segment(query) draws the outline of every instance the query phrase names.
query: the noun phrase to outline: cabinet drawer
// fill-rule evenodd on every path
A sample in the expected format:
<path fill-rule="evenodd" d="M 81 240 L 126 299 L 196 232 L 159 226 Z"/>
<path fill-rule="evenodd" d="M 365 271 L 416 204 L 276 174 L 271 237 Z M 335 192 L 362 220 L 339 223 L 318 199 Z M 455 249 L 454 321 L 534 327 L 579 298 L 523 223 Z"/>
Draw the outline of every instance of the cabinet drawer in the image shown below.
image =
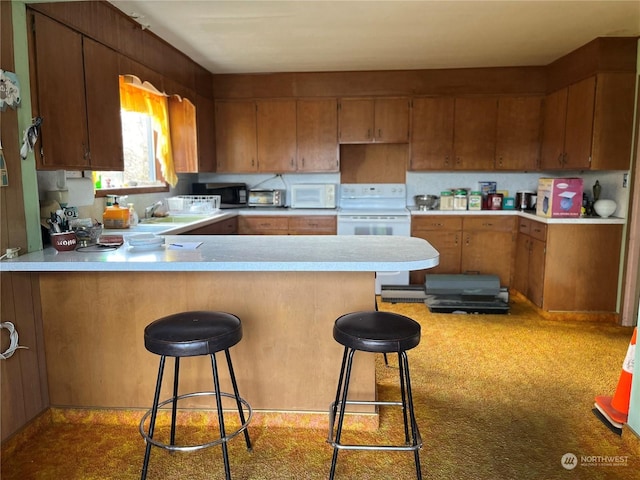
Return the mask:
<path fill-rule="evenodd" d="M 463 219 L 464 230 L 467 231 L 472 230 L 509 231 L 513 231 L 514 227 L 514 217 L 510 216 L 479 216 L 477 217 L 469 217 Z"/>
<path fill-rule="evenodd" d="M 462 216 L 445 216 L 435 215 L 433 216 L 412 216 L 412 231 L 456 230 L 462 230 Z"/>
<path fill-rule="evenodd" d="M 518 218 L 517 223 L 518 221 L 518 232 L 521 234 L 528 235 L 530 234 L 532 221 L 528 219 L 522 218 Z"/>
<path fill-rule="evenodd" d="M 546 241 L 547 231 L 547 225 L 536 221 L 531 221 L 530 230 L 529 235 L 534 238 L 542 241 Z"/>
<path fill-rule="evenodd" d="M 242 234 L 265 234 L 286 235 L 288 230 L 288 217 L 284 216 L 241 216 L 238 223 L 239 233 Z"/>
<path fill-rule="evenodd" d="M 314 231 L 323 232 L 330 232 L 335 233 L 336 227 L 336 217 L 332 216 L 291 216 L 289 219 L 289 229 L 293 231 L 306 230 L 310 230 L 312 234 Z"/>

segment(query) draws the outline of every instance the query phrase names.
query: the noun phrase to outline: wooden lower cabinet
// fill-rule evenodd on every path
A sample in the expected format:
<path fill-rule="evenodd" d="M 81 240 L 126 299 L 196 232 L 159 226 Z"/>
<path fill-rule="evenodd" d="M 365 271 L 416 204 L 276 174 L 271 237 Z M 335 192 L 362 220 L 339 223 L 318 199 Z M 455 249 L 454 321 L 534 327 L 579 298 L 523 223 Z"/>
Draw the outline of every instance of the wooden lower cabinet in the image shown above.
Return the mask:
<path fill-rule="evenodd" d="M 233 235 L 238 233 L 238 217 L 232 217 L 201 227 L 192 230 L 184 233 L 184 235 Z"/>
<path fill-rule="evenodd" d="M 618 277 L 623 226 L 611 224 L 547 224 L 527 219 L 519 219 L 519 229 L 516 252 L 514 279 L 514 288 L 524 295 L 540 308 L 546 311 L 591 312 L 615 312 L 617 307 Z"/>
<path fill-rule="evenodd" d="M 258 215 L 253 216 L 240 216 L 238 222 L 238 233 L 246 235 L 336 235 L 336 217 L 329 215 L 325 216 L 307 215 L 280 215 L 276 216 Z"/>
<path fill-rule="evenodd" d="M 427 240 L 440 254 L 440 262 L 437 267 L 427 270 L 414 271 L 410 273 L 411 284 L 424 284 L 425 274 L 454 274 L 465 273 L 498 275 L 502 286 L 509 286 L 511 282 L 511 269 L 515 240 L 513 216 L 478 216 L 468 217 L 460 215 L 435 215 L 431 216 L 412 216 L 412 235 Z"/>

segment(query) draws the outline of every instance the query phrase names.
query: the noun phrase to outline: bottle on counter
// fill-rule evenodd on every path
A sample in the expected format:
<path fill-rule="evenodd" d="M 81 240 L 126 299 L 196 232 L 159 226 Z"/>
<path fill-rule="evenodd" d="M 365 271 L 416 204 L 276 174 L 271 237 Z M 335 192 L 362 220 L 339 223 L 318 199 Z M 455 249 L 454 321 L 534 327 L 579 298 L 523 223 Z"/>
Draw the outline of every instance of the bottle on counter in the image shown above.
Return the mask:
<path fill-rule="evenodd" d="M 464 190 L 456 190 L 453 200 L 453 210 L 467 210 L 468 199 L 467 198 L 467 192 Z"/>
<path fill-rule="evenodd" d="M 139 218 L 133 203 L 128 203 L 127 205 L 129 212 L 129 222 L 130 226 L 134 226 L 138 225 L 139 221 Z"/>
<path fill-rule="evenodd" d="M 471 210 L 481 210 L 482 208 L 482 193 L 479 191 L 471 191 L 471 192 L 468 199 L 468 209 Z"/>
<path fill-rule="evenodd" d="M 129 228 L 130 224 L 130 213 L 128 208 L 121 207 L 116 201 L 113 205 L 107 206 L 103 214 L 103 225 L 105 229 L 122 229 Z"/>
<path fill-rule="evenodd" d="M 440 201 L 440 210 L 453 210 L 453 201 L 454 199 L 453 194 L 451 191 L 447 190 L 448 191 L 443 191 L 441 192 Z"/>

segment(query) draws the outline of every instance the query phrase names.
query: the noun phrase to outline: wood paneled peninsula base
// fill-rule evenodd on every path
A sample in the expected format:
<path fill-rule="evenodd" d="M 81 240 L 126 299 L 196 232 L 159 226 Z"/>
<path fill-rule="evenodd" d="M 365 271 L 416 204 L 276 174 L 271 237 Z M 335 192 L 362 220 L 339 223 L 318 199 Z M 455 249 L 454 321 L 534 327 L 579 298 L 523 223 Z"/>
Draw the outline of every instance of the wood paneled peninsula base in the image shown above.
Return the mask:
<path fill-rule="evenodd" d="M 324 412 L 334 396 L 343 349 L 331 337 L 334 320 L 346 312 L 375 309 L 374 269 L 416 269 L 438 264 L 438 253 L 424 240 L 407 237 L 297 237 L 266 237 L 201 237 L 189 238 L 205 242 L 197 250 L 189 252 L 165 249 L 144 260 L 125 250 L 102 255 L 103 259 L 85 257 L 87 264 L 103 262 L 102 270 L 119 266 L 118 271 L 101 271 L 82 262 L 79 251 L 57 254 L 46 251 L 22 256 L 12 269 L 33 271 L 38 275 L 50 400 L 51 406 L 105 408 L 149 408 L 157 373 L 158 358 L 145 349 L 143 339 L 144 326 L 160 317 L 184 310 L 222 310 L 238 315 L 243 320 L 243 340 L 231 349 L 235 371 L 241 392 L 255 410 L 278 411 Z M 180 391 L 211 391 L 211 365 L 207 358 L 192 358 L 181 362 Z M 363 355 L 356 362 L 351 391 L 355 398 L 375 398 L 374 355 Z M 246 271 L 259 243 L 264 259 L 253 264 L 254 271 Z M 233 259 L 239 243 L 256 244 L 241 257 Z M 166 382 L 162 397 L 167 399 L 171 382 Z M 206 260 L 209 250 L 221 261 Z M 222 388 L 229 391 L 226 371 Z M 290 263 L 285 262 L 285 249 L 289 249 Z M 181 239 L 185 237 L 167 237 L 167 243 Z M 275 270 L 277 258 L 281 258 L 279 271 Z M 261 264 L 267 271 L 259 271 Z"/>

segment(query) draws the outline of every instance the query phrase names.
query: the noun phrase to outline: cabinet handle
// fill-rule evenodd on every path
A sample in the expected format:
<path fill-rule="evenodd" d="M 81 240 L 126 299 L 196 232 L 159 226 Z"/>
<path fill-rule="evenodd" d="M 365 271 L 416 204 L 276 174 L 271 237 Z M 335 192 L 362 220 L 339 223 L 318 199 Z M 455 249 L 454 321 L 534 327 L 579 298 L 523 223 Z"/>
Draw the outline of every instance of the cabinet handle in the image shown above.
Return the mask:
<path fill-rule="evenodd" d="M 499 158 L 498 164 L 499 162 L 499 166 L 503 166 L 503 158 L 501 155 Z"/>
<path fill-rule="evenodd" d="M 493 227 L 493 224 L 490 222 L 486 222 L 482 224 L 482 226 L 487 227 Z"/>
<path fill-rule="evenodd" d="M 378 138 L 382 138 L 382 136 L 381 129 L 378 129 Z"/>
<path fill-rule="evenodd" d="M 444 225 L 441 223 L 432 223 L 431 226 L 436 227 L 441 227 Z"/>
<path fill-rule="evenodd" d="M 456 165 L 459 165 L 457 166 L 461 165 L 461 159 L 460 157 L 456 157 Z"/>
<path fill-rule="evenodd" d="M 251 164 L 252 167 L 255 166 L 255 161 L 252 157 Z"/>
<path fill-rule="evenodd" d="M 369 139 L 371 138 L 371 129 L 369 129 L 367 130 L 367 134 L 366 138 Z"/>
<path fill-rule="evenodd" d="M 561 166 L 563 162 L 563 155 L 565 154 L 561 153 L 560 153 L 558 157 L 558 164 Z"/>
<path fill-rule="evenodd" d="M 445 156 L 445 160 L 444 162 L 445 166 L 448 166 L 449 164 L 449 156 Z"/>
<path fill-rule="evenodd" d="M 466 236 L 465 244 L 468 246 L 469 244 L 470 246 L 470 236 Z"/>
<path fill-rule="evenodd" d="M 294 164 L 294 160 L 292 157 L 290 161 L 291 166 L 295 165 Z"/>

